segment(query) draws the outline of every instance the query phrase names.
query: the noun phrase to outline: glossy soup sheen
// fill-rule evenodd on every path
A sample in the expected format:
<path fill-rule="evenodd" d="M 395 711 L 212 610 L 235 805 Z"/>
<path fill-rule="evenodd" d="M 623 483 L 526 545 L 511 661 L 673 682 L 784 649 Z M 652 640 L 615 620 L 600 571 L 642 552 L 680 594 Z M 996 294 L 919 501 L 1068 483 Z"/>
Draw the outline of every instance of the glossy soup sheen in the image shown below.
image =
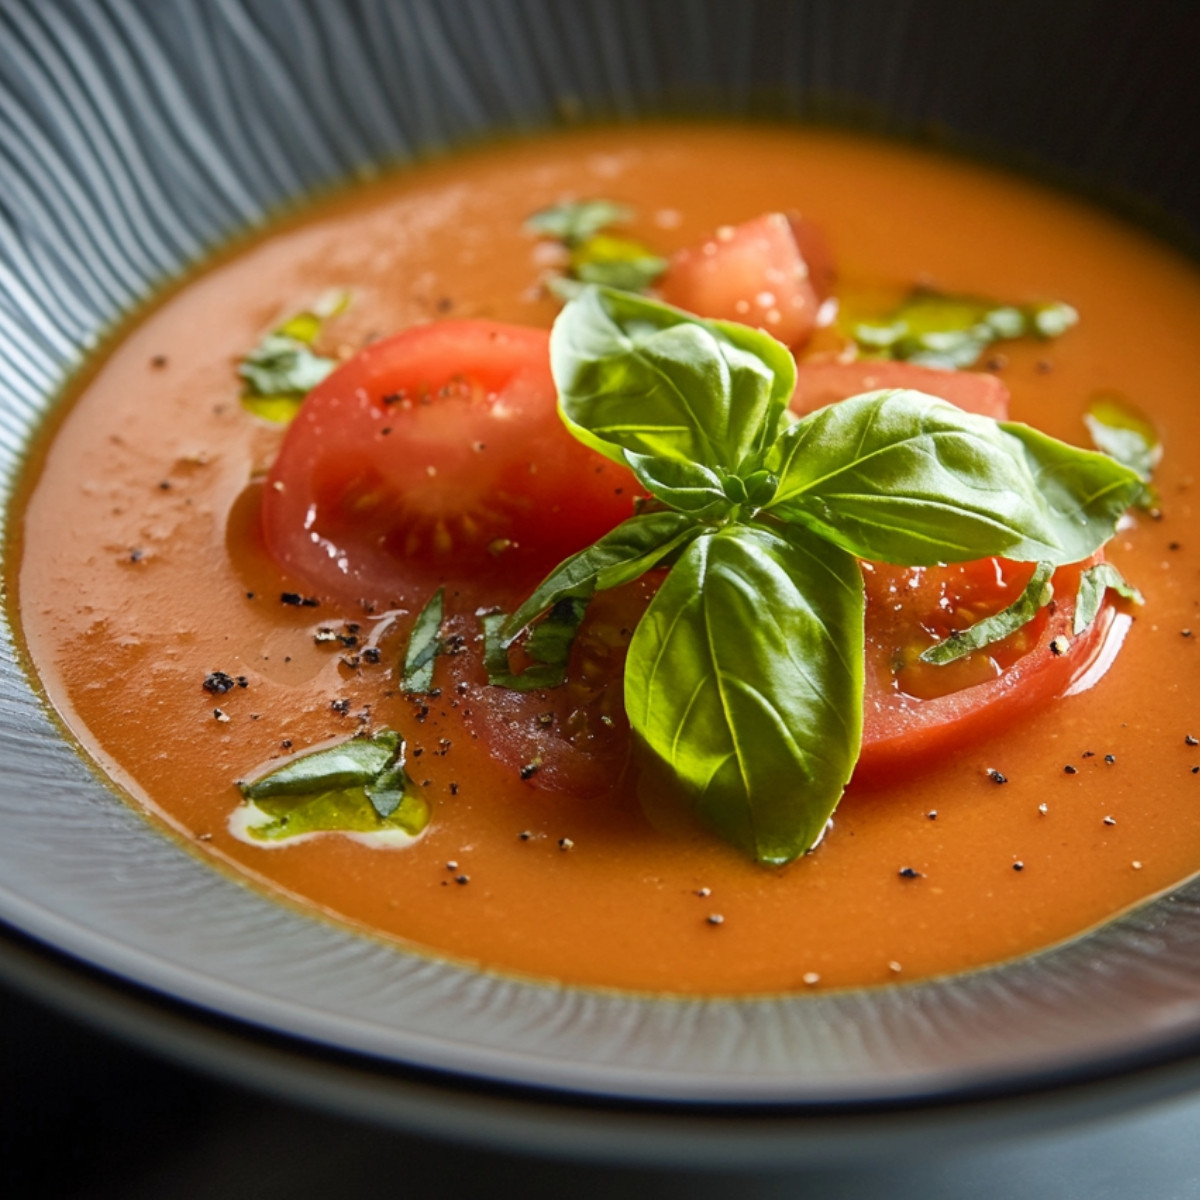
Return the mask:
<path fill-rule="evenodd" d="M 824 132 L 691 126 L 599 131 L 495 147 L 424 166 L 324 203 L 220 261 L 153 307 L 91 372 L 34 463 L 13 567 L 24 639 L 49 699 L 88 753 L 144 808 L 220 863 L 276 893 L 422 950 L 527 976 L 654 992 L 756 993 L 905 981 L 995 963 L 1072 937 L 1200 869 L 1200 750 L 1184 739 L 1200 732 L 1200 543 L 1193 529 L 1193 472 L 1200 446 L 1193 410 L 1200 359 L 1200 276 L 1174 253 L 1105 215 L 1020 179 L 906 148 Z M 1096 391 L 1117 391 L 1151 414 L 1164 440 L 1161 521 L 1138 515 L 1109 555 L 1145 595 L 1117 661 L 1096 687 L 1057 702 L 1015 730 L 882 787 L 850 789 L 819 851 L 784 868 L 762 868 L 665 810 L 646 816 L 631 789 L 587 801 L 551 795 L 500 771 L 436 702 L 422 722 L 385 667 L 351 672 L 312 633 L 356 614 L 281 606 L 279 592 L 305 586 L 282 577 L 256 546 L 254 478 L 270 464 L 282 433 L 243 411 L 234 364 L 266 332 L 329 288 L 349 288 L 354 301 L 327 329 L 348 352 L 376 336 L 445 315 L 548 325 L 559 307 L 537 286 L 545 250 L 521 228 L 531 211 L 567 197 L 606 196 L 636 207 L 632 232 L 664 254 L 768 210 L 798 209 L 828 234 L 844 285 L 905 287 L 916 281 L 1005 300 L 1064 299 L 1079 308 L 1080 325 L 1053 343 L 1006 343 L 999 372 L 1013 393 L 1013 415 L 1070 442 L 1088 444 L 1080 414 Z M 246 845 L 227 832 L 228 815 L 241 803 L 234 781 L 293 748 L 352 734 L 367 703 L 375 726 L 390 725 L 410 738 L 410 771 L 435 809 L 428 833 L 405 850 L 373 849 L 337 835 L 273 849 Z M 218 721 L 201 679 L 217 669 L 249 682 L 218 700 L 230 720 Z M 386 665 L 403 647 L 384 639 Z"/>

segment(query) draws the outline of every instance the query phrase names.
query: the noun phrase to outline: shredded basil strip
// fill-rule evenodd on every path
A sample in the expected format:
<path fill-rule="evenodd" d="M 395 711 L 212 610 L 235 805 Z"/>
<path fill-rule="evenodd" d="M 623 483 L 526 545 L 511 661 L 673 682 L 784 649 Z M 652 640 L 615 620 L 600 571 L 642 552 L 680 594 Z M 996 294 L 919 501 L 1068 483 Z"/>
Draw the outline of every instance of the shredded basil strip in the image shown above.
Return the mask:
<path fill-rule="evenodd" d="M 569 252 L 567 275 L 554 277 L 549 281 L 550 290 L 567 300 L 584 284 L 596 284 L 635 293 L 648 289 L 667 268 L 668 262 L 636 239 L 604 232 L 609 226 L 626 222 L 632 218 L 633 210 L 625 205 L 605 200 L 591 200 L 557 205 L 537 212 L 526 220 L 525 227 L 530 232 L 560 241 Z"/>
<path fill-rule="evenodd" d="M 1113 393 L 1102 393 L 1093 397 L 1084 416 L 1084 421 L 1096 448 L 1136 472 L 1145 485 L 1137 505 L 1145 510 L 1157 507 L 1160 497 L 1150 481 L 1161 459 L 1163 450 L 1160 438 L 1152 423 L 1123 397 Z"/>
<path fill-rule="evenodd" d="M 935 665 L 946 665 L 1004 639 L 1017 631 L 1034 618 L 1040 609 L 1051 601 L 1054 591 L 1051 579 L 1055 569 L 1054 564 L 1042 561 L 1036 567 L 1028 583 L 1014 602 L 999 612 L 981 620 L 966 629 L 951 634 L 948 638 L 924 651 L 920 656 L 921 661 Z"/>
<path fill-rule="evenodd" d="M 402 685 L 407 693 L 427 693 L 432 690 L 435 658 L 445 649 L 440 635 L 441 626 L 444 619 L 444 588 L 439 588 L 431 597 L 418 615 L 410 635 L 405 654 Z"/>
<path fill-rule="evenodd" d="M 1076 601 L 1073 625 L 1073 633 L 1078 636 L 1089 628 L 1100 611 L 1106 592 L 1111 589 L 1124 599 L 1136 605 L 1144 605 L 1144 598 L 1137 588 L 1129 584 L 1111 563 L 1103 562 L 1087 568 L 1081 573 Z"/>
<path fill-rule="evenodd" d="M 670 570 L 634 633 L 626 663 L 625 700 L 635 738 L 717 833 L 763 862 L 784 863 L 809 849 L 821 835 L 858 758 L 862 720 L 862 582 L 856 557 L 912 566 L 1002 555 L 1039 564 L 1019 602 L 958 640 L 983 645 L 1020 627 L 1046 598 L 1053 566 L 1084 560 L 1113 535 L 1117 520 L 1143 487 L 1136 473 L 1105 455 L 1077 449 L 1019 424 L 993 422 L 917 392 L 900 390 L 861 395 L 793 421 L 787 412 L 796 372 L 788 350 L 759 330 L 698 318 L 625 292 L 588 286 L 566 305 L 551 334 L 551 356 L 562 418 L 577 439 L 634 470 L 656 509 L 633 518 L 553 570 L 512 617 L 484 617 L 489 675 L 498 682 L 511 673 L 507 648 L 523 627 L 569 594 L 585 597 L 662 565 Z M 1068 321 L 1065 313 L 1041 313 L 1033 331 L 1045 335 Z"/>
<path fill-rule="evenodd" d="M 304 397 L 339 365 L 336 359 L 317 354 L 312 348 L 325 320 L 343 310 L 349 301 L 348 293 L 336 292 L 320 298 L 311 310 L 296 314 L 266 336 L 241 359 L 236 371 L 244 383 L 243 404 L 258 416 L 280 423 L 291 420 Z"/>
<path fill-rule="evenodd" d="M 594 199 L 559 204 L 535 212 L 525 222 L 526 229 L 533 233 L 562 241 L 571 247 L 591 238 L 610 226 L 628 221 L 634 215 L 630 206 L 603 199 Z"/>
<path fill-rule="evenodd" d="M 1078 322 L 1078 315 L 1071 306 L 1060 302 L 1008 305 L 968 296 L 945 294 L 932 289 L 918 287 L 898 307 L 883 317 L 858 321 L 851 326 L 851 335 L 868 356 L 910 361 L 916 364 L 953 369 L 970 368 L 995 341 L 1031 336 L 1045 339 L 1059 336 Z"/>
<path fill-rule="evenodd" d="M 405 744 L 399 733 L 385 728 L 369 738 L 356 738 L 332 747 L 303 754 L 257 778 L 238 785 L 243 797 L 274 820 L 249 827 L 255 837 L 272 839 L 319 831 L 368 832 L 392 828 L 416 834 L 428 820 L 428 805 L 417 795 L 405 770 Z"/>
<path fill-rule="evenodd" d="M 484 658 L 490 684 L 518 691 L 526 691 L 557 687 L 565 681 L 572 646 L 586 612 L 592 589 L 586 588 L 575 594 L 567 593 L 556 598 L 540 622 L 534 625 L 523 647 L 531 662 L 524 670 L 514 672 L 510 666 L 508 646 L 512 643 L 504 640 L 503 633 L 507 620 L 504 613 L 486 614 L 480 618 L 484 636 Z"/>

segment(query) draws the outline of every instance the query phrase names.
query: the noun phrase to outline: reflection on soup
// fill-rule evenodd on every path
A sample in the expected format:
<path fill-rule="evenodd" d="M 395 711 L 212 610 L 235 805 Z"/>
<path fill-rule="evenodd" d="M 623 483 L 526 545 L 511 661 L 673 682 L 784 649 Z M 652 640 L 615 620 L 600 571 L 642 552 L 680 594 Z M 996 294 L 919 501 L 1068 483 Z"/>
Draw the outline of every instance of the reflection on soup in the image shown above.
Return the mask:
<path fill-rule="evenodd" d="M 1198 687 L 1200 548 L 1191 541 L 1191 353 L 1200 324 L 1200 279 L 1185 261 L 1102 214 L 1003 174 L 884 143 L 792 129 L 651 126 L 516 143 L 425 166 L 318 206 L 226 256 L 157 303 L 88 374 L 37 455 L 19 520 L 13 582 L 29 656 L 52 704 L 88 754 L 139 804 L 222 864 L 288 898 L 415 948 L 532 977 L 648 991 L 723 994 L 900 982 L 1002 961 L 1076 935 L 1200 868 L 1200 750 L 1188 714 Z M 1099 446 L 1155 475 L 1102 554 L 1146 599 L 1137 607 L 1100 578 L 1101 607 L 1082 631 L 1074 617 L 1080 577 L 1099 559 L 1060 567 L 1029 611 L 944 666 L 926 652 L 1028 596 L 1034 555 L 990 554 L 960 566 L 865 564 L 867 619 L 865 736 L 858 771 L 817 849 L 783 865 L 765 864 L 688 815 L 663 767 L 633 749 L 619 684 L 640 617 L 668 585 L 679 553 L 629 583 L 552 606 L 540 639 L 497 651 L 495 612 L 511 613 L 556 563 L 636 513 L 678 514 L 620 464 L 571 438 L 555 415 L 545 333 L 573 290 L 589 281 L 662 297 L 712 318 L 745 322 L 777 335 L 798 357 L 797 415 L 874 388 L 910 387 L 946 398 L 958 411 L 1025 422 L 1073 446 Z M 741 481 L 712 500 L 721 523 L 756 510 Z M 269 779 L 246 801 L 237 782 Z"/>

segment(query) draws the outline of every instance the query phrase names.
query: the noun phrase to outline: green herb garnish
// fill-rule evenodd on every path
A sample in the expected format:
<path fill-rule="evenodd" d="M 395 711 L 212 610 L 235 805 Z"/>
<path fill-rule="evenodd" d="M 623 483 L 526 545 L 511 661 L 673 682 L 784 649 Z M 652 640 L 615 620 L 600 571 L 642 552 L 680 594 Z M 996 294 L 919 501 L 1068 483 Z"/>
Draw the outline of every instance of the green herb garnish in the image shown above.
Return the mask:
<path fill-rule="evenodd" d="M 445 589 L 439 588 L 425 605 L 417 617 L 410 635 L 403 664 L 403 688 L 410 693 L 428 693 L 433 687 L 434 659 L 445 650 L 441 637 L 441 627 L 444 617 L 443 595 Z"/>
<path fill-rule="evenodd" d="M 1150 509 L 1157 507 L 1160 498 L 1150 481 L 1162 457 L 1162 444 L 1157 432 L 1151 422 L 1123 397 L 1114 393 L 1101 393 L 1093 397 L 1083 418 L 1096 448 L 1136 472 L 1146 485 L 1138 502 L 1139 507 Z"/>
<path fill-rule="evenodd" d="M 1138 605 L 1144 604 L 1144 598 L 1138 589 L 1129 584 L 1112 564 L 1105 562 L 1087 568 L 1081 573 L 1073 622 L 1073 634 L 1079 635 L 1089 628 L 1099 612 L 1107 590 L 1111 589 L 1124 599 Z"/>
<path fill-rule="evenodd" d="M 633 292 L 643 292 L 666 271 L 667 261 L 633 238 L 603 232 L 611 226 L 629 221 L 634 213 L 628 206 L 605 200 L 589 200 L 558 205 L 539 211 L 525 221 L 526 230 L 560 241 L 569 252 L 567 275 L 551 279 L 549 289 L 564 299 L 570 299 L 582 284 L 596 284 Z"/>
<path fill-rule="evenodd" d="M 523 670 L 513 671 L 509 656 L 510 643 L 502 639 L 501 632 L 508 619 L 503 613 L 486 614 L 481 619 L 484 635 L 485 664 L 490 684 L 520 691 L 527 691 L 558 686 L 564 682 L 572 646 L 586 611 L 593 588 L 587 587 L 574 591 L 570 589 L 562 590 L 556 595 L 542 620 L 534 625 L 522 649 L 530 662 Z"/>
<path fill-rule="evenodd" d="M 311 310 L 295 315 L 265 337 L 238 364 L 237 372 L 246 384 L 242 399 L 244 406 L 254 414 L 277 423 L 286 423 L 292 419 L 306 395 L 327 377 L 338 364 L 336 359 L 318 355 L 312 348 L 325 320 L 343 310 L 348 302 L 347 293 L 333 293 L 317 302 Z"/>
<path fill-rule="evenodd" d="M 303 754 L 252 781 L 239 783 L 239 788 L 252 811 L 244 826 L 252 837 L 262 840 L 278 840 L 316 832 L 376 833 L 393 831 L 415 836 L 428 824 L 429 808 L 405 772 L 405 744 L 398 732 L 383 730 L 369 738 L 357 738 L 326 749 Z"/>
<path fill-rule="evenodd" d="M 1142 486 L 1137 474 L 1104 455 L 1066 445 L 1023 425 L 975 416 L 917 391 L 895 390 L 864 394 L 792 421 L 787 413 L 796 369 L 788 350 L 761 331 L 726 322 L 706 321 L 628 293 L 591 287 L 566 306 L 551 334 L 551 356 L 562 418 L 575 437 L 635 471 L 658 510 L 637 515 L 554 570 L 512 617 L 494 624 L 495 641 L 507 646 L 531 619 L 563 597 L 628 582 L 656 564 L 671 568 L 634 633 L 625 668 L 625 703 L 633 731 L 646 751 L 671 771 L 691 805 L 722 836 L 763 862 L 787 863 L 818 841 L 853 771 L 861 741 L 863 681 L 863 588 L 858 557 L 911 566 L 963 561 L 995 555 L 1054 565 L 1078 562 L 1103 545 Z"/>
<path fill-rule="evenodd" d="M 1006 638 L 1030 622 L 1041 608 L 1049 604 L 1055 592 L 1051 580 L 1055 565 L 1044 562 L 1038 563 L 1028 583 L 1014 602 L 999 612 L 982 619 L 965 629 L 951 634 L 948 638 L 924 651 L 919 657 L 922 661 L 935 665 L 946 665 Z"/>
<path fill-rule="evenodd" d="M 1077 312 L 1069 305 L 1057 302 L 1028 304 L 1020 306 L 999 304 L 974 297 L 950 295 L 924 288 L 915 289 L 896 309 L 879 319 L 855 321 L 849 332 L 866 356 L 910 361 L 920 365 L 957 369 L 969 368 L 997 341 L 1033 336 L 1045 339 L 1058 336 L 1078 322 Z"/>

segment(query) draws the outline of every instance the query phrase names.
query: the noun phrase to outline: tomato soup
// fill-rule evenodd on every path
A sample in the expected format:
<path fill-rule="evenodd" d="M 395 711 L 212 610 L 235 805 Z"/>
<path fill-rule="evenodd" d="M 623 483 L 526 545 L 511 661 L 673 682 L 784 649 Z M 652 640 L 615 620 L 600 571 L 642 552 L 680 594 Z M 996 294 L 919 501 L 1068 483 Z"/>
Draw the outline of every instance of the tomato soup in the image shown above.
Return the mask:
<path fill-rule="evenodd" d="M 764 127 L 648 125 L 520 141 L 437 161 L 325 201 L 225 255 L 153 304 L 85 374 L 36 451 L 15 523 L 10 592 L 36 678 L 72 736 L 129 800 L 222 868 L 282 899 L 420 952 L 545 980 L 656 993 L 747 994 L 911 981 L 998 963 L 1074 937 L 1200 870 L 1200 552 L 1191 505 L 1200 436 L 1193 413 L 1200 329 L 1200 274 L 1166 247 L 1075 201 L 999 172 L 904 147 L 827 132 Z M 1161 512 L 1131 511 L 1106 554 L 1145 596 L 1144 607 L 1118 610 L 1101 656 L 1064 697 L 1032 710 L 996 736 L 940 750 L 913 769 L 851 785 L 816 851 L 784 866 L 761 866 L 699 827 L 631 774 L 585 798 L 558 792 L 493 761 L 470 719 L 471 688 L 443 688 L 413 700 L 396 678 L 414 611 L 363 610 L 327 597 L 267 555 L 260 530 L 262 491 L 284 431 L 243 406 L 237 364 L 268 333 L 330 291 L 350 297 L 320 332 L 323 352 L 345 359 L 380 337 L 427 322 L 472 318 L 548 329 L 562 304 L 543 284 L 561 249 L 524 228 L 531 213 L 567 199 L 605 196 L 630 208 L 626 233 L 664 257 L 762 213 L 797 210 L 826 236 L 838 268 L 837 292 L 900 293 L 916 284 L 1019 302 L 1056 298 L 1078 310 L 1078 324 L 1053 341 L 1006 340 L 979 364 L 1011 390 L 1013 417 L 1073 444 L 1089 445 L 1083 415 L 1098 394 L 1121 395 L 1151 418 L 1165 451 L 1155 477 Z M 239 782 L 289 754 L 386 726 L 408 739 L 408 774 L 433 816 L 422 836 L 398 848 L 333 834 L 266 845 L 238 835 Z"/>

